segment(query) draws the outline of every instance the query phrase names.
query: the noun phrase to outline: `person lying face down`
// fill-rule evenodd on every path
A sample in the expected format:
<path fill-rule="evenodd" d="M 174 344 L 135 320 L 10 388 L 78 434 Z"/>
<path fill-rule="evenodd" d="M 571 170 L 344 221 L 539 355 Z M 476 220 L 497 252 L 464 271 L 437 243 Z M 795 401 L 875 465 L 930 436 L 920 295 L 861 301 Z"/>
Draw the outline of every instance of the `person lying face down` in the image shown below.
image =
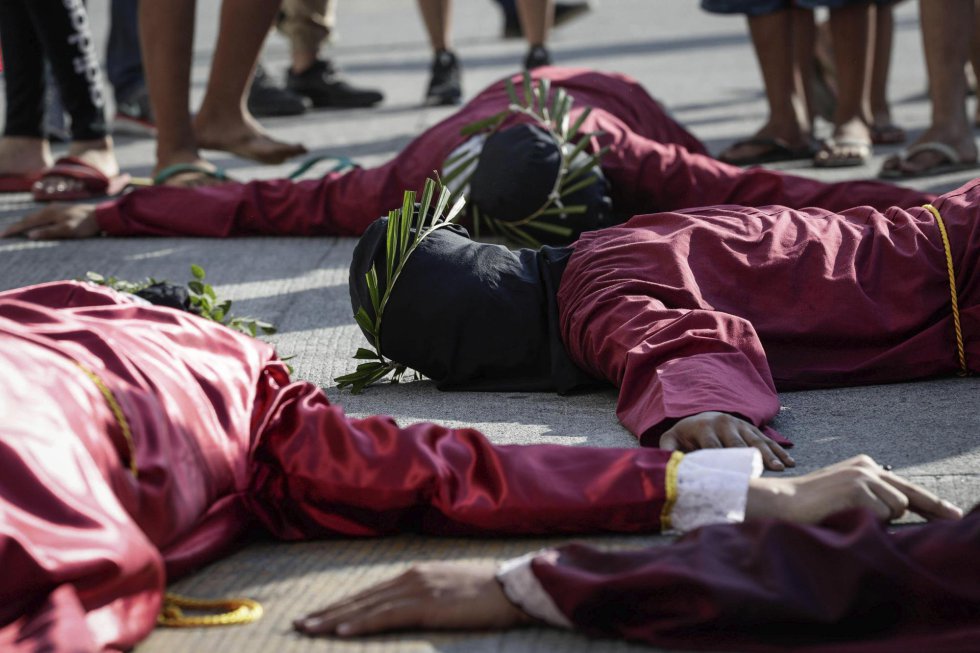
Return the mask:
<path fill-rule="evenodd" d="M 528 236 L 545 243 L 550 236 L 569 243 L 582 231 L 637 214 L 723 204 L 758 206 L 777 204 L 799 209 L 812 206 L 840 212 L 863 204 L 879 209 L 920 205 L 933 199 L 929 194 L 875 181 L 855 181 L 830 184 L 766 169 L 742 169 L 711 158 L 702 143 L 676 122 L 637 82 L 623 75 L 574 68 L 544 67 L 531 72 L 535 84 L 548 83 L 551 101 L 563 92 L 572 103 L 566 112 L 568 125 L 555 124 L 553 106 L 545 120 L 539 103 L 528 109 L 520 75 L 491 85 L 456 113 L 421 133 L 390 161 L 375 168 L 332 171 L 321 178 L 298 181 L 283 179 L 227 184 L 200 189 L 161 187 L 140 189 L 96 207 L 81 205 L 57 205 L 40 210 L 7 229 L 3 235 L 26 234 L 33 238 L 90 237 L 101 232 L 113 236 L 170 236 L 325 235 L 358 236 L 380 215 L 399 205 L 403 189 L 420 189 L 434 170 L 463 191 L 472 166 L 463 164 L 473 155 L 480 155 L 479 181 L 473 182 L 471 201 L 493 228 L 525 245 Z M 544 204 L 532 202 L 513 208 L 513 188 L 526 189 L 525 181 L 539 180 L 527 196 L 555 187 L 556 172 L 549 157 L 528 148 L 543 147 L 538 139 L 504 137 L 519 124 L 564 135 L 568 155 L 577 143 L 583 143 L 582 160 L 604 151 L 593 174 L 604 179 L 602 196 L 608 198 L 589 215 L 605 217 L 580 221 L 581 214 L 543 216 L 535 223 L 555 222 L 563 231 L 521 224 Z M 543 167 L 531 169 L 526 178 L 514 174 L 533 160 L 543 161 Z M 517 104 L 507 91 L 507 80 L 517 85 Z M 483 158 L 485 146 L 497 154 Z M 542 144 L 553 153 L 557 142 Z M 485 129 L 466 128 L 482 121 Z M 567 133 L 578 123 L 577 136 Z"/>
<path fill-rule="evenodd" d="M 149 305 L 130 296 L 80 282 L 55 282 L 0 293 L 0 414 L 13 418 L 0 420 L 0 566 L 5 572 L 0 594 L 0 647 L 4 652 L 129 650 L 150 632 L 162 607 L 166 584 L 223 555 L 256 525 L 280 539 L 295 540 L 342 535 L 360 537 L 402 532 L 479 535 L 644 532 L 773 517 L 811 523 L 847 506 L 867 506 L 885 520 L 910 509 L 931 517 L 956 518 L 960 511 L 926 491 L 874 466 L 856 475 L 854 462 L 794 479 L 757 479 L 761 464 L 755 450 L 702 451 L 686 455 L 656 449 L 567 447 L 555 445 L 495 446 L 473 429 L 450 429 L 426 422 L 402 428 L 388 417 L 349 419 L 315 384 L 292 380 L 268 344 L 181 310 Z"/>
<path fill-rule="evenodd" d="M 430 563 L 416 566 L 399 576 L 294 621 L 294 628 L 307 635 L 362 636 L 386 631 L 459 629 L 486 630 L 535 625 L 574 629 L 590 636 L 623 638 L 666 649 L 872 653 L 911 651 L 958 653 L 975 650 L 980 634 L 980 567 L 975 561 L 980 544 L 980 505 L 961 521 L 939 521 L 889 532 L 869 511 L 854 510 L 838 514 L 817 525 L 801 525 L 771 520 L 705 527 L 667 546 L 608 551 L 575 544 L 548 549 L 501 563 Z M 852 470 L 871 469 L 874 461 L 860 459 Z"/>
<path fill-rule="evenodd" d="M 616 415 L 643 445 L 678 449 L 750 445 L 760 449 L 770 470 L 793 464 L 769 423 L 780 408 L 776 391 L 893 382 L 976 370 L 980 354 L 980 270 L 977 180 L 939 198 L 933 207 L 877 211 L 863 206 L 839 214 L 817 209 L 798 211 L 778 206 L 755 208 L 721 206 L 635 217 L 623 225 L 586 233 L 571 247 L 511 250 L 501 246 L 473 242 L 461 226 L 432 230 L 404 262 L 396 281 L 388 288 L 385 257 L 390 250 L 385 217 L 370 227 L 355 248 L 350 275 L 350 297 L 361 328 L 382 359 L 420 371 L 443 390 L 570 391 L 590 381 L 608 381 L 620 389 Z M 373 269 L 388 297 L 379 321 L 365 277 Z M 938 220 L 941 213 L 950 245 L 947 253 Z"/>

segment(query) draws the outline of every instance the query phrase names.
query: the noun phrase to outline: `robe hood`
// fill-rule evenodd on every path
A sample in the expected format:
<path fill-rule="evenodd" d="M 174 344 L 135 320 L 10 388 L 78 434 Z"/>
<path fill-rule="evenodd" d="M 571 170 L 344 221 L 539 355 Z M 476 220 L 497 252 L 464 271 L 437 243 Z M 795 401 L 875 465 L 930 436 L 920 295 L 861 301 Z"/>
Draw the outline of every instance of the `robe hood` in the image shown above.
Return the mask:
<path fill-rule="evenodd" d="M 482 213 L 491 218 L 506 222 L 517 222 L 533 214 L 546 203 L 559 173 L 561 162 L 558 144 L 550 134 L 538 125 L 523 123 L 497 131 L 488 136 L 481 151 L 477 165 L 469 182 L 468 201 Z M 565 237 L 538 230 L 531 232 L 538 241 L 549 244 L 565 244 L 575 240 L 583 232 L 606 227 L 619 221 L 613 214 L 608 184 L 600 168 L 596 166 L 585 175 L 592 178 L 592 183 L 561 199 L 565 206 L 582 205 L 586 207 L 585 213 L 541 216 L 535 220 L 571 228 L 572 236 Z"/>
<path fill-rule="evenodd" d="M 569 361 L 558 332 L 556 294 L 560 278 L 571 249 L 553 248 L 511 250 L 499 245 L 475 243 L 464 228 L 454 225 L 431 233 L 410 257 L 397 280 L 383 314 L 380 332 L 381 355 L 416 370 L 435 381 L 440 389 L 532 391 L 566 391 L 592 380 Z M 374 318 L 364 274 L 377 262 L 379 271 L 385 268 L 387 217 L 375 221 L 365 232 L 355 249 L 350 271 L 350 294 L 354 313 L 362 306 Z M 383 289 L 387 282 L 382 272 L 378 285 Z"/>

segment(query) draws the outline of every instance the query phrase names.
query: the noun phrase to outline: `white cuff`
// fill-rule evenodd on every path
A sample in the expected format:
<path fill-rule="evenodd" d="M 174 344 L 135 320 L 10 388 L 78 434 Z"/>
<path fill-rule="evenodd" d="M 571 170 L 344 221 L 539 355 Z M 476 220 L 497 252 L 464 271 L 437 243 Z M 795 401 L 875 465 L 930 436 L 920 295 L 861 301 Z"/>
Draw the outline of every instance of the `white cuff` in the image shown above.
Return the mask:
<path fill-rule="evenodd" d="M 677 467 L 677 498 L 670 515 L 670 523 L 674 529 L 684 532 L 706 525 L 721 523 L 738 523 L 744 520 L 749 480 L 760 476 L 762 472 L 762 460 L 759 451 L 753 448 L 734 448 L 730 449 L 705 449 L 686 454 Z"/>
<path fill-rule="evenodd" d="M 544 589 L 534 574 L 531 565 L 532 560 L 540 555 L 556 556 L 557 552 L 552 549 L 530 553 L 501 563 L 496 575 L 508 599 L 529 615 L 556 627 L 571 629 L 573 625 L 558 608 L 550 596 Z"/>

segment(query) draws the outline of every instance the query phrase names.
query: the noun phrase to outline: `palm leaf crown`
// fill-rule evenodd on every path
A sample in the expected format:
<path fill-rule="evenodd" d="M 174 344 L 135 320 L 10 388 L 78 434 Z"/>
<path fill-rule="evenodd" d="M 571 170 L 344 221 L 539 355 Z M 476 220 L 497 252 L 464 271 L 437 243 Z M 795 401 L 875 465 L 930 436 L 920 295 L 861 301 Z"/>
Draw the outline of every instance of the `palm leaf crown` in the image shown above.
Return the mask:
<path fill-rule="evenodd" d="M 557 87 L 552 94 L 550 79 L 533 80 L 529 72 L 523 72 L 520 96 L 511 78 L 504 81 L 510 102 L 506 110 L 463 127 L 460 133 L 469 136 L 497 130 L 508 116 L 516 114 L 528 116 L 549 133 L 558 145 L 561 158 L 559 173 L 545 203 L 529 215 L 517 220 L 504 221 L 482 213 L 473 205 L 472 212 L 474 237 L 480 238 L 481 226 L 493 234 L 509 238 L 526 246 L 541 247 L 534 232 L 545 232 L 571 239 L 574 229 L 541 218 L 556 217 L 562 219 L 569 215 L 585 213 L 588 208 L 583 205 L 566 205 L 562 200 L 594 182 L 586 175 L 608 151 L 608 146 L 592 154 L 586 152 L 590 139 L 602 132 L 581 132 L 581 128 L 591 111 L 591 107 L 586 107 L 572 123 L 570 113 L 574 100 L 563 88 Z M 463 151 L 445 162 L 443 183 L 466 189 L 480 154 L 479 151 Z"/>
<path fill-rule="evenodd" d="M 363 306 L 359 307 L 354 316 L 359 326 L 368 334 L 372 349 L 358 348 L 354 356 L 360 362 L 354 372 L 335 378 L 339 388 L 350 386 L 354 394 L 391 374 L 391 383 L 397 383 L 406 371 L 406 366 L 387 359 L 381 353 L 381 333 L 383 313 L 395 284 L 410 257 L 427 237 L 436 231 L 452 224 L 461 213 L 465 204 L 465 198 L 460 197 L 449 207 L 453 194 L 447 187 L 431 179 L 426 179 L 418 207 L 416 204 L 416 192 L 405 191 L 402 206 L 389 212 L 386 236 L 385 270 L 379 268 L 380 263 L 376 261 L 365 275 L 367 288 L 374 314 L 373 320 Z M 383 289 L 378 286 L 382 270 L 386 281 Z"/>

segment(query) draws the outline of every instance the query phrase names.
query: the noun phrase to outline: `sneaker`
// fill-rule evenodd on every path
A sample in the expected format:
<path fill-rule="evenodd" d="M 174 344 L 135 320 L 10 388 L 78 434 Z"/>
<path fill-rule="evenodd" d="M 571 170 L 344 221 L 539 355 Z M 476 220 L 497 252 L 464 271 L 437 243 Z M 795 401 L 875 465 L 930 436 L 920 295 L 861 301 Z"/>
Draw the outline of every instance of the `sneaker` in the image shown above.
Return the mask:
<path fill-rule="evenodd" d="M 461 69 L 458 59 L 455 54 L 447 50 L 443 50 L 436 53 L 431 68 L 431 75 L 424 103 L 431 106 L 455 105 L 460 103 L 462 95 L 461 84 Z"/>
<path fill-rule="evenodd" d="M 247 102 L 248 109 L 255 117 L 276 117 L 300 115 L 306 112 L 309 107 L 309 101 L 288 89 L 280 86 L 269 76 L 262 66 L 258 65 L 250 87 Z"/>
<path fill-rule="evenodd" d="M 136 136 L 155 137 L 157 134 L 147 89 L 141 85 L 138 89 L 124 98 L 117 98 L 116 105 L 116 114 L 112 124 L 114 133 Z"/>
<path fill-rule="evenodd" d="M 317 59 L 306 71 L 297 74 L 288 69 L 286 86 L 292 93 L 307 97 L 315 108 L 364 108 L 371 107 L 381 102 L 384 98 L 383 94 L 375 89 L 355 87 L 341 77 L 330 61 Z"/>
<path fill-rule="evenodd" d="M 537 45 L 530 48 L 524 60 L 524 66 L 525 70 L 532 70 L 538 67 L 552 65 L 552 60 L 549 51 L 543 45 Z"/>

